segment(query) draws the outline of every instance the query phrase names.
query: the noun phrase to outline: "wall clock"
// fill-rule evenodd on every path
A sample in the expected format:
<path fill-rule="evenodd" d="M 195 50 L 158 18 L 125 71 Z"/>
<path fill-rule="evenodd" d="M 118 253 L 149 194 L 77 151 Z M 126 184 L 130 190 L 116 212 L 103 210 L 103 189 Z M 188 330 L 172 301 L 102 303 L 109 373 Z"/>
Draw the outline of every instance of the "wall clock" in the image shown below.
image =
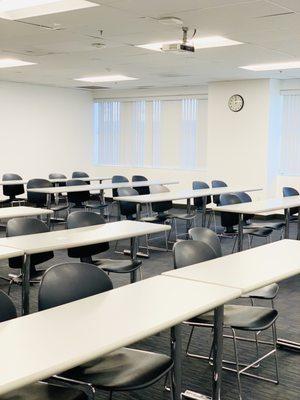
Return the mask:
<path fill-rule="evenodd" d="M 241 111 L 244 105 L 244 100 L 242 96 L 238 94 L 234 94 L 229 98 L 228 105 L 230 110 L 234 112 L 238 112 Z"/>

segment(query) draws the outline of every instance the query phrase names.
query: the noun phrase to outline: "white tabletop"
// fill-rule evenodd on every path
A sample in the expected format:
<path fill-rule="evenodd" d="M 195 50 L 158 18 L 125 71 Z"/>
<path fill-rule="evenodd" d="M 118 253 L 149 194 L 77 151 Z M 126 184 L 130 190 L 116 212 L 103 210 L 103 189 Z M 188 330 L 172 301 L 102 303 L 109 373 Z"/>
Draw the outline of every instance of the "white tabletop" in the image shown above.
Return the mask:
<path fill-rule="evenodd" d="M 129 345 L 180 323 L 185 320 L 221 305 L 239 296 L 241 291 L 234 289 L 159 276 L 148 279 L 94 296 L 45 311 L 36 313 L 0 324 L 0 348 L 1 360 L 5 368 L 1 368 L 0 381 L 0 395 L 25 385 L 50 376 L 109 353 L 121 347 Z M 16 351 L 12 351 L 8 343 L 12 343 Z"/>
<path fill-rule="evenodd" d="M 28 180 L 12 180 L 6 181 L 0 180 L 0 186 L 7 185 L 22 185 L 27 184 Z"/>
<path fill-rule="evenodd" d="M 225 212 L 229 212 L 247 214 L 257 214 L 267 212 L 296 207 L 300 207 L 300 196 L 291 196 L 293 197 L 273 198 L 267 199 L 245 203 L 241 203 L 224 206 L 220 206 L 215 208 L 215 210 Z"/>
<path fill-rule="evenodd" d="M 177 192 L 165 192 L 157 194 L 153 194 L 136 196 L 126 196 L 114 197 L 114 200 L 121 201 L 126 201 L 136 203 L 140 203 L 144 204 L 147 203 L 151 203 L 163 201 L 167 201 L 188 199 L 200 197 L 204 197 L 212 195 L 216 195 L 228 193 L 239 192 L 250 192 L 263 190 L 260 188 L 243 187 L 245 188 L 237 187 L 222 187 L 220 188 L 214 188 L 194 190 L 191 189 L 183 191 Z"/>
<path fill-rule="evenodd" d="M 67 230 L 53 231 L 37 234 L 9 237 L 0 239 L 0 245 L 22 249 L 27 254 L 65 249 L 80 246 L 113 241 L 142 236 L 170 230 L 170 226 L 159 224 L 154 224 L 142 222 L 126 220 L 104 224 Z"/>
<path fill-rule="evenodd" d="M 48 178 L 46 179 L 52 183 L 64 183 L 68 181 L 69 180 L 73 180 L 73 179 L 85 181 L 98 181 L 111 180 L 111 177 L 103 176 L 105 177 L 93 177 L 94 176 L 90 177 L 74 178 L 64 178 L 52 179 Z"/>
<path fill-rule="evenodd" d="M 57 187 L 43 188 L 27 189 L 28 192 L 33 192 L 49 194 L 54 194 L 64 192 L 62 193 L 85 191 L 102 190 L 122 188 L 131 187 L 140 187 L 156 185 L 161 184 L 166 185 L 177 184 L 180 182 L 173 180 L 151 180 L 147 181 L 129 182 L 115 183 L 111 183 L 95 184 L 72 186 Z"/>
<path fill-rule="evenodd" d="M 293 240 L 282 240 L 270 244 L 258 247 L 205 262 L 182 268 L 164 273 L 164 275 L 180 278 L 187 279 L 231 287 L 237 288 L 241 290 L 245 293 L 255 290 L 272 283 L 280 281 L 300 273 L 300 242 Z"/>
<path fill-rule="evenodd" d="M 28 217 L 33 216 L 48 215 L 53 214 L 53 211 L 48 209 L 31 207 L 21 206 L 18 206 L 14 207 L 6 207 L 0 208 L 0 219 L 7 219 L 21 217 Z"/>
<path fill-rule="evenodd" d="M 24 255 L 24 251 L 16 248 L 3 246 L 1 244 L 0 249 L 0 260 L 7 259 Z"/>

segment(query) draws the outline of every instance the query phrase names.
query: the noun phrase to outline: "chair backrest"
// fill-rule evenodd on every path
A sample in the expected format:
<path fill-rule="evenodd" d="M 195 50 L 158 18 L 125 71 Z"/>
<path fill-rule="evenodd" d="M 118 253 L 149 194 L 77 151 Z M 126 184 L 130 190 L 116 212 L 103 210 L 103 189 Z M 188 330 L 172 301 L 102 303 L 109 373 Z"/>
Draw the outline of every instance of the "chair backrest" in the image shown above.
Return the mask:
<path fill-rule="evenodd" d="M 199 263 L 213 259 L 218 258 L 216 253 L 211 246 L 206 243 L 192 240 L 184 240 L 176 243 L 173 247 L 174 267 L 175 269 Z"/>
<path fill-rule="evenodd" d="M 18 184 L 14 185 L 3 185 L 3 193 L 5 196 L 9 196 L 12 199 L 16 198 L 14 197 L 16 196 L 24 193 L 24 185 L 22 184 Z M 22 180 L 22 178 L 20 175 L 12 173 L 5 173 L 4 175 L 3 173 L 2 180 L 5 181 L 12 181 L 17 180 L 15 181 Z"/>
<path fill-rule="evenodd" d="M 152 209 L 153 211 L 159 213 L 157 214 L 162 214 L 169 210 L 173 207 L 173 205 L 172 201 L 164 201 L 160 202 L 156 202 L 152 203 Z M 166 186 L 157 184 L 159 185 L 151 185 L 150 188 L 150 193 L 153 194 L 166 193 L 170 191 Z"/>
<path fill-rule="evenodd" d="M 194 190 L 209 189 L 209 185 L 205 182 L 201 181 L 193 181 L 192 185 L 192 189 Z M 194 205 L 197 209 L 201 209 L 203 206 L 203 198 L 201 197 L 196 197 L 198 198 L 194 198 Z M 206 196 L 206 204 L 210 204 L 211 202 L 211 196 Z"/>
<path fill-rule="evenodd" d="M 76 211 L 71 213 L 70 213 L 67 219 L 67 229 L 71 229 L 84 227 L 96 225 L 101 225 L 106 223 L 104 218 L 101 215 L 94 212 L 84 211 Z M 73 248 L 68 248 L 68 256 L 72 258 L 85 258 L 90 257 L 96 254 L 109 250 L 109 242 L 94 244 L 85 246 L 81 246 Z"/>
<path fill-rule="evenodd" d="M 0 323 L 9 320 L 13 319 L 17 317 L 17 313 L 16 308 L 13 302 L 9 296 L 5 293 L 2 291 L 0 291 Z"/>
<path fill-rule="evenodd" d="M 212 188 L 226 187 L 228 186 L 224 181 L 218 180 L 213 180 L 212 183 Z M 214 195 L 213 198 L 213 202 L 217 205 L 221 204 L 220 203 L 220 196 L 218 195 Z"/>
<path fill-rule="evenodd" d="M 49 175 L 49 179 L 67 179 L 66 175 L 59 173 L 50 173 Z M 66 182 L 59 182 L 58 185 L 59 186 L 61 187 L 66 186 Z"/>
<path fill-rule="evenodd" d="M 7 222 L 6 231 L 6 236 L 9 237 L 49 232 L 49 229 L 47 225 L 39 219 L 35 218 L 20 217 L 11 219 Z M 31 266 L 34 266 L 49 260 L 54 257 L 53 251 L 46 252 L 34 254 L 30 256 Z M 22 268 L 23 262 L 23 257 L 15 257 L 9 259 L 9 266 L 12 268 Z"/>
<path fill-rule="evenodd" d="M 47 202 L 47 195 L 43 193 L 39 193 L 27 192 L 27 196 L 29 203 L 31 203 L 37 206 L 38 207 L 42 207 L 46 206 Z M 27 185 L 27 189 L 42 188 L 47 188 L 52 187 L 52 183 L 45 179 L 36 178 L 38 179 L 32 179 L 28 181 Z"/>
<path fill-rule="evenodd" d="M 150 194 L 150 190 L 149 186 L 144 186 L 142 187 L 134 187 L 134 188 L 139 194 L 140 195 L 145 195 Z M 137 175 L 133 175 L 132 177 L 132 181 L 135 182 L 147 181 L 147 178 L 145 176 Z"/>
<path fill-rule="evenodd" d="M 75 203 L 74 204 L 79 206 L 84 202 L 88 201 L 90 198 L 90 193 L 87 189 L 87 191 L 69 192 L 67 192 L 68 201 L 71 203 Z M 85 181 L 80 180 L 76 179 L 71 179 L 73 180 L 69 180 L 66 182 L 66 186 L 82 186 L 87 185 L 89 184 Z"/>
<path fill-rule="evenodd" d="M 86 172 L 80 171 L 74 171 L 72 174 L 72 178 L 88 178 L 89 176 Z M 88 184 L 90 184 L 90 181 L 84 181 Z"/>
<path fill-rule="evenodd" d="M 121 215 L 125 216 L 128 219 L 134 219 L 133 215 L 136 214 L 136 204 L 134 203 L 129 202 L 125 201 L 120 201 L 122 202 L 119 202 L 120 211 Z M 118 196 L 135 196 L 140 194 L 135 189 L 131 188 L 118 188 L 117 190 Z"/>
<path fill-rule="evenodd" d="M 226 228 L 230 228 L 229 229 L 238 224 L 239 218 L 237 213 L 221 212 L 221 225 Z M 229 193 L 230 194 L 224 194 L 220 195 L 220 206 L 230 205 L 235 204 L 241 203 L 241 201 L 237 195 Z"/>
<path fill-rule="evenodd" d="M 241 201 L 241 203 L 247 203 L 252 202 L 252 197 L 251 199 L 250 195 L 245 192 L 235 192 L 234 195 L 236 195 Z M 254 214 L 244 214 L 243 217 L 244 221 L 246 221 L 251 220 L 254 216 Z"/>
<path fill-rule="evenodd" d="M 286 197 L 299 196 L 299 192 L 294 188 L 290 187 L 283 187 L 283 196 Z M 298 207 L 294 207 L 290 209 L 290 215 L 294 215 L 298 213 L 299 212 L 299 208 Z"/>
<path fill-rule="evenodd" d="M 112 178 L 112 183 L 120 183 L 129 182 L 129 180 L 124 176 L 118 175 L 114 175 Z M 113 189 L 112 191 L 113 195 L 113 197 L 117 197 L 118 196 L 118 192 L 117 189 Z"/>
<path fill-rule="evenodd" d="M 220 239 L 216 233 L 210 229 L 203 227 L 194 227 L 189 230 L 189 236 L 190 236 L 192 240 L 208 244 L 215 252 L 218 258 L 222 256 L 222 251 Z"/>
<path fill-rule="evenodd" d="M 112 282 L 105 272 L 95 265 L 86 263 L 77 263 L 71 262 L 54 266 L 48 269 L 41 280 L 38 297 L 38 307 L 40 311 L 68 303 L 74 301 L 105 292 L 113 288 Z"/>

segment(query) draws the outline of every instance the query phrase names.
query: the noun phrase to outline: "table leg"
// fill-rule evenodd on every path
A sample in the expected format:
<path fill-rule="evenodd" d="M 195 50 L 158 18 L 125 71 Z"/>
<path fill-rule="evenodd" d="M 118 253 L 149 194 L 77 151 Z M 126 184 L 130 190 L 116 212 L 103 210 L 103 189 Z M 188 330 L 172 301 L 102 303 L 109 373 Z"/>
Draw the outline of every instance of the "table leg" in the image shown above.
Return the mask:
<path fill-rule="evenodd" d="M 138 238 L 136 237 L 130 239 L 131 246 L 130 250 L 131 256 L 131 258 L 133 262 L 137 260 L 138 244 Z M 131 272 L 131 284 L 140 280 L 140 275 L 138 270 L 134 270 L 136 271 Z"/>
<path fill-rule="evenodd" d="M 22 315 L 26 315 L 29 314 L 29 304 L 30 284 L 30 255 L 25 255 L 23 259 L 22 274 Z"/>
<path fill-rule="evenodd" d="M 206 212 L 207 200 L 207 196 L 204 196 L 202 199 L 202 227 L 206 227 Z"/>
<path fill-rule="evenodd" d="M 49 209 L 51 209 L 51 194 L 49 193 L 47 194 L 46 207 Z M 47 225 L 50 226 L 51 216 L 49 213 L 47 216 Z"/>
<path fill-rule="evenodd" d="M 298 213 L 298 217 L 297 232 L 297 240 L 300 240 L 300 209 Z"/>
<path fill-rule="evenodd" d="M 289 233 L 290 217 L 290 209 L 285 209 L 285 234 L 284 236 L 286 239 L 289 238 Z"/>
<path fill-rule="evenodd" d="M 223 326 L 224 306 L 220 306 L 214 310 L 214 327 L 213 350 L 213 381 L 212 396 L 212 400 L 221 400 L 221 387 L 222 367 L 223 345 Z"/>
<path fill-rule="evenodd" d="M 238 214 L 239 221 L 238 226 L 238 252 L 242 251 L 243 249 L 243 214 Z"/>
<path fill-rule="evenodd" d="M 180 400 L 182 395 L 182 359 L 181 361 L 182 355 L 181 330 L 181 327 L 182 326 L 178 325 L 171 328 L 171 354 L 174 364 L 171 376 L 171 383 L 174 400 Z"/>

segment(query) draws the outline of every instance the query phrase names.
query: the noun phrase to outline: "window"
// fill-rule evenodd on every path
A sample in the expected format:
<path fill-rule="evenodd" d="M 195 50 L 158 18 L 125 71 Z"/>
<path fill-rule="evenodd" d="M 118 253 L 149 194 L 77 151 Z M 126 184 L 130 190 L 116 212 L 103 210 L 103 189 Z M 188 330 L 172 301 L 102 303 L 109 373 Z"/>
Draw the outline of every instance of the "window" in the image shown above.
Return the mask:
<path fill-rule="evenodd" d="M 165 99 L 156 99 L 98 101 L 95 105 L 94 113 L 95 137 L 95 155 L 96 163 L 100 165 L 114 165 L 132 167 L 144 167 L 190 169 L 197 169 L 205 167 L 206 146 L 207 100 L 199 98 L 170 98 Z"/>
<path fill-rule="evenodd" d="M 283 96 L 282 121 L 282 132 L 281 155 L 281 173 L 285 175 L 300 175 L 300 94 L 291 94 Z"/>

